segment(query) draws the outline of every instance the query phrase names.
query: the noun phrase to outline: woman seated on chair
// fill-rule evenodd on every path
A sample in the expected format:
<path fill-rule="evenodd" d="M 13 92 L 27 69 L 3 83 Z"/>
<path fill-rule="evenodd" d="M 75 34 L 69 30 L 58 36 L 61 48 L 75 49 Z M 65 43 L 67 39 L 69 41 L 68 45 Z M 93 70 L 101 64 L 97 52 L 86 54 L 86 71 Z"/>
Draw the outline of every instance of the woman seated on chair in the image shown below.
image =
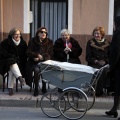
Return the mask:
<path fill-rule="evenodd" d="M 98 27 L 94 28 L 92 35 L 94 35 L 92 36 L 94 37 L 87 42 L 86 51 L 86 60 L 88 63 L 88 65 L 98 69 L 107 64 L 108 64 L 109 57 L 108 54 L 109 49 L 110 41 L 109 42 L 106 38 L 105 40 L 105 31 L 103 27 Z M 103 87 L 105 78 L 108 70 L 106 68 L 106 72 L 104 69 L 104 71 L 100 77 L 97 83 L 96 94 L 97 96 L 101 96 L 103 93 Z"/>
<path fill-rule="evenodd" d="M 38 96 L 39 94 L 38 88 L 39 84 L 40 76 L 40 65 L 39 67 L 38 63 L 41 62 L 51 59 L 53 55 L 53 41 L 51 40 L 47 37 L 48 33 L 46 28 L 44 27 L 42 27 L 38 29 L 36 33 L 36 36 L 34 37 L 29 41 L 28 48 L 27 52 L 28 58 L 26 69 L 26 84 L 30 86 L 32 89 L 33 76 L 32 78 L 33 71 L 34 73 L 34 81 L 35 87 L 34 92 L 34 96 Z M 46 84 L 43 80 L 42 83 L 42 93 L 46 93 Z"/>
<path fill-rule="evenodd" d="M 15 28 L 11 29 L 7 39 L 3 40 L 0 45 L 0 74 L 4 75 L 7 71 L 9 75 L 8 78 L 8 85 L 9 95 L 13 95 L 14 80 L 17 78 L 20 81 L 21 85 L 24 85 L 25 83 L 24 79 L 22 78 L 25 77 L 25 72 L 24 67 L 26 63 L 27 58 L 26 54 L 27 46 L 26 42 L 24 41 L 22 37 L 21 32 L 19 29 Z"/>
<path fill-rule="evenodd" d="M 78 64 L 81 64 L 80 58 L 79 58 L 82 53 L 82 49 L 77 40 L 76 40 L 70 36 L 70 31 L 67 29 L 62 29 L 61 32 L 61 38 L 57 39 L 55 42 L 54 47 L 54 51 L 53 49 L 54 53 L 54 60 L 62 62 L 66 62 Z M 60 89 L 57 90 L 60 92 L 62 92 L 62 90 Z"/>
<path fill-rule="evenodd" d="M 72 63 L 81 64 L 81 62 L 79 58 L 82 53 L 82 49 L 79 44 L 77 40 L 76 40 L 70 36 L 70 31 L 67 29 L 62 29 L 61 32 L 61 38 L 60 38 L 55 41 L 54 48 L 54 59 L 57 61 L 64 62 L 68 62 Z"/>

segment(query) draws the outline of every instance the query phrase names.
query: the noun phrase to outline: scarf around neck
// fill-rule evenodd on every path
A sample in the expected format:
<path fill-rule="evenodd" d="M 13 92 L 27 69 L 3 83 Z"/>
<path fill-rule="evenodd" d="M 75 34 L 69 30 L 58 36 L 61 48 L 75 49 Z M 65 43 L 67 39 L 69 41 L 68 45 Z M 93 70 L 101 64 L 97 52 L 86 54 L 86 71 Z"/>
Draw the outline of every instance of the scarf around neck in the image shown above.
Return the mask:
<path fill-rule="evenodd" d="M 14 41 L 16 40 L 12 39 L 15 45 L 18 46 L 20 43 L 21 39 L 18 41 Z"/>

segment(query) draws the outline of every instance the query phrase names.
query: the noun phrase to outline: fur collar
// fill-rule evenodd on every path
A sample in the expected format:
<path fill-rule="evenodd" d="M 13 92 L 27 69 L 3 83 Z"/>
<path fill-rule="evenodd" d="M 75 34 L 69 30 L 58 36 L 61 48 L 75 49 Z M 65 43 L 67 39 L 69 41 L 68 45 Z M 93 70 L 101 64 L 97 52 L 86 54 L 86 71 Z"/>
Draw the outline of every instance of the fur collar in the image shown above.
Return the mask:
<path fill-rule="evenodd" d="M 102 50 L 102 51 L 106 50 L 104 49 L 110 45 L 109 42 L 108 43 L 105 39 L 104 42 L 105 43 L 101 46 L 96 45 L 97 40 L 96 42 L 94 39 L 90 40 L 90 45 L 95 48 L 98 49 Z"/>

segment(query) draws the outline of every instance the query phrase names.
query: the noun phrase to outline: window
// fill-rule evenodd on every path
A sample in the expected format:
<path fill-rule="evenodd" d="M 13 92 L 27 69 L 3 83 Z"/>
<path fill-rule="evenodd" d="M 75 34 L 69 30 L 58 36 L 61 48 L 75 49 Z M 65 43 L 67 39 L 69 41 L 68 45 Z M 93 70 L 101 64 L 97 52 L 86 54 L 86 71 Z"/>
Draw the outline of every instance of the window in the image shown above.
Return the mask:
<path fill-rule="evenodd" d="M 42 26 L 45 26 L 48 30 L 48 34 L 49 38 L 53 40 L 54 41 L 58 38 L 60 37 L 60 33 L 61 29 L 66 28 L 67 28 L 68 22 L 67 17 L 68 19 L 68 4 L 67 0 L 32 0 L 31 3 L 32 3 L 31 6 L 31 10 L 33 11 L 34 17 L 34 21 L 31 25 L 31 31 L 33 37 L 37 29 L 38 28 Z"/>

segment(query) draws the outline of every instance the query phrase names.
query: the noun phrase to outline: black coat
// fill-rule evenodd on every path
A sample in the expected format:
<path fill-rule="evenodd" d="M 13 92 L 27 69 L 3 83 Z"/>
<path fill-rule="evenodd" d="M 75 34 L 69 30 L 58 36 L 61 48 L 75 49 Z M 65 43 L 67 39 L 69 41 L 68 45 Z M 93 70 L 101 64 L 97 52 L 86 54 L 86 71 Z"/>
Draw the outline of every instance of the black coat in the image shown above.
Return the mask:
<path fill-rule="evenodd" d="M 67 62 L 67 57 L 66 53 L 64 52 L 65 46 L 66 48 L 65 43 L 62 39 L 63 38 L 59 38 L 59 39 L 55 41 L 54 48 L 54 60 L 62 62 Z M 79 44 L 75 39 L 72 38 L 71 37 L 69 42 L 73 45 L 72 46 L 71 50 L 73 51 L 69 52 L 69 61 L 68 62 L 73 63 L 80 64 L 81 62 L 79 58 L 80 54 L 81 56 L 82 50 L 82 49 Z"/>
<path fill-rule="evenodd" d="M 39 62 L 41 62 L 52 59 L 53 55 L 53 41 L 48 38 L 45 38 L 41 43 L 39 39 L 36 39 L 35 37 L 33 38 L 29 41 L 27 52 L 28 60 L 26 66 L 26 84 L 30 86 L 31 88 L 32 86 L 32 82 L 33 82 L 32 78 L 32 74 L 34 66 Z M 41 61 L 35 62 L 34 59 L 35 58 L 39 55 L 37 54 L 41 54 L 43 56 L 43 60 Z"/>
<path fill-rule="evenodd" d="M 101 43 L 97 42 L 94 38 L 90 40 L 89 40 L 86 47 L 86 60 L 88 63 L 88 65 L 96 68 L 98 68 L 102 67 L 94 63 L 96 62 L 93 61 L 98 60 L 103 60 L 107 63 L 105 64 L 108 64 L 109 58 L 109 53 L 108 55 L 109 51 L 109 48 L 110 42 L 105 39 L 104 42 Z"/>
<path fill-rule="evenodd" d="M 96 68 L 98 68 L 102 67 L 101 65 L 97 64 L 95 64 L 95 60 L 104 60 L 106 65 L 107 63 L 108 65 L 109 57 L 109 53 L 108 55 L 109 51 L 109 45 L 110 45 L 109 41 L 106 40 L 106 39 L 102 42 L 101 43 L 97 42 L 94 38 L 90 40 L 89 40 L 86 47 L 86 61 L 87 61 L 89 66 Z M 100 76 L 97 82 L 96 93 L 97 95 L 102 94 L 103 90 L 103 86 L 104 87 L 108 86 L 106 85 L 107 81 L 106 83 L 106 78 L 108 73 L 108 69 L 104 69 L 104 70 Z"/>
<path fill-rule="evenodd" d="M 120 29 L 118 30 L 117 30 L 114 32 L 110 46 L 110 58 L 109 62 L 111 70 L 115 70 L 116 69 L 120 70 Z"/>
<path fill-rule="evenodd" d="M 109 63 L 111 71 L 111 72 L 113 75 L 115 82 L 114 80 L 115 84 L 115 95 L 116 95 L 120 96 L 120 28 L 119 28 L 114 32 L 113 36 L 110 46 L 110 58 Z"/>
<path fill-rule="evenodd" d="M 24 78 L 25 76 L 25 69 L 27 58 L 26 52 L 27 48 L 27 44 L 26 43 L 22 38 L 21 36 L 21 41 L 19 45 L 17 46 L 15 45 L 12 39 L 8 37 L 8 38 L 2 41 L 0 45 L 0 74 L 2 74 L 2 75 L 6 73 L 8 70 L 9 72 L 10 65 L 15 64 L 13 63 L 17 63 L 23 76 Z"/>

